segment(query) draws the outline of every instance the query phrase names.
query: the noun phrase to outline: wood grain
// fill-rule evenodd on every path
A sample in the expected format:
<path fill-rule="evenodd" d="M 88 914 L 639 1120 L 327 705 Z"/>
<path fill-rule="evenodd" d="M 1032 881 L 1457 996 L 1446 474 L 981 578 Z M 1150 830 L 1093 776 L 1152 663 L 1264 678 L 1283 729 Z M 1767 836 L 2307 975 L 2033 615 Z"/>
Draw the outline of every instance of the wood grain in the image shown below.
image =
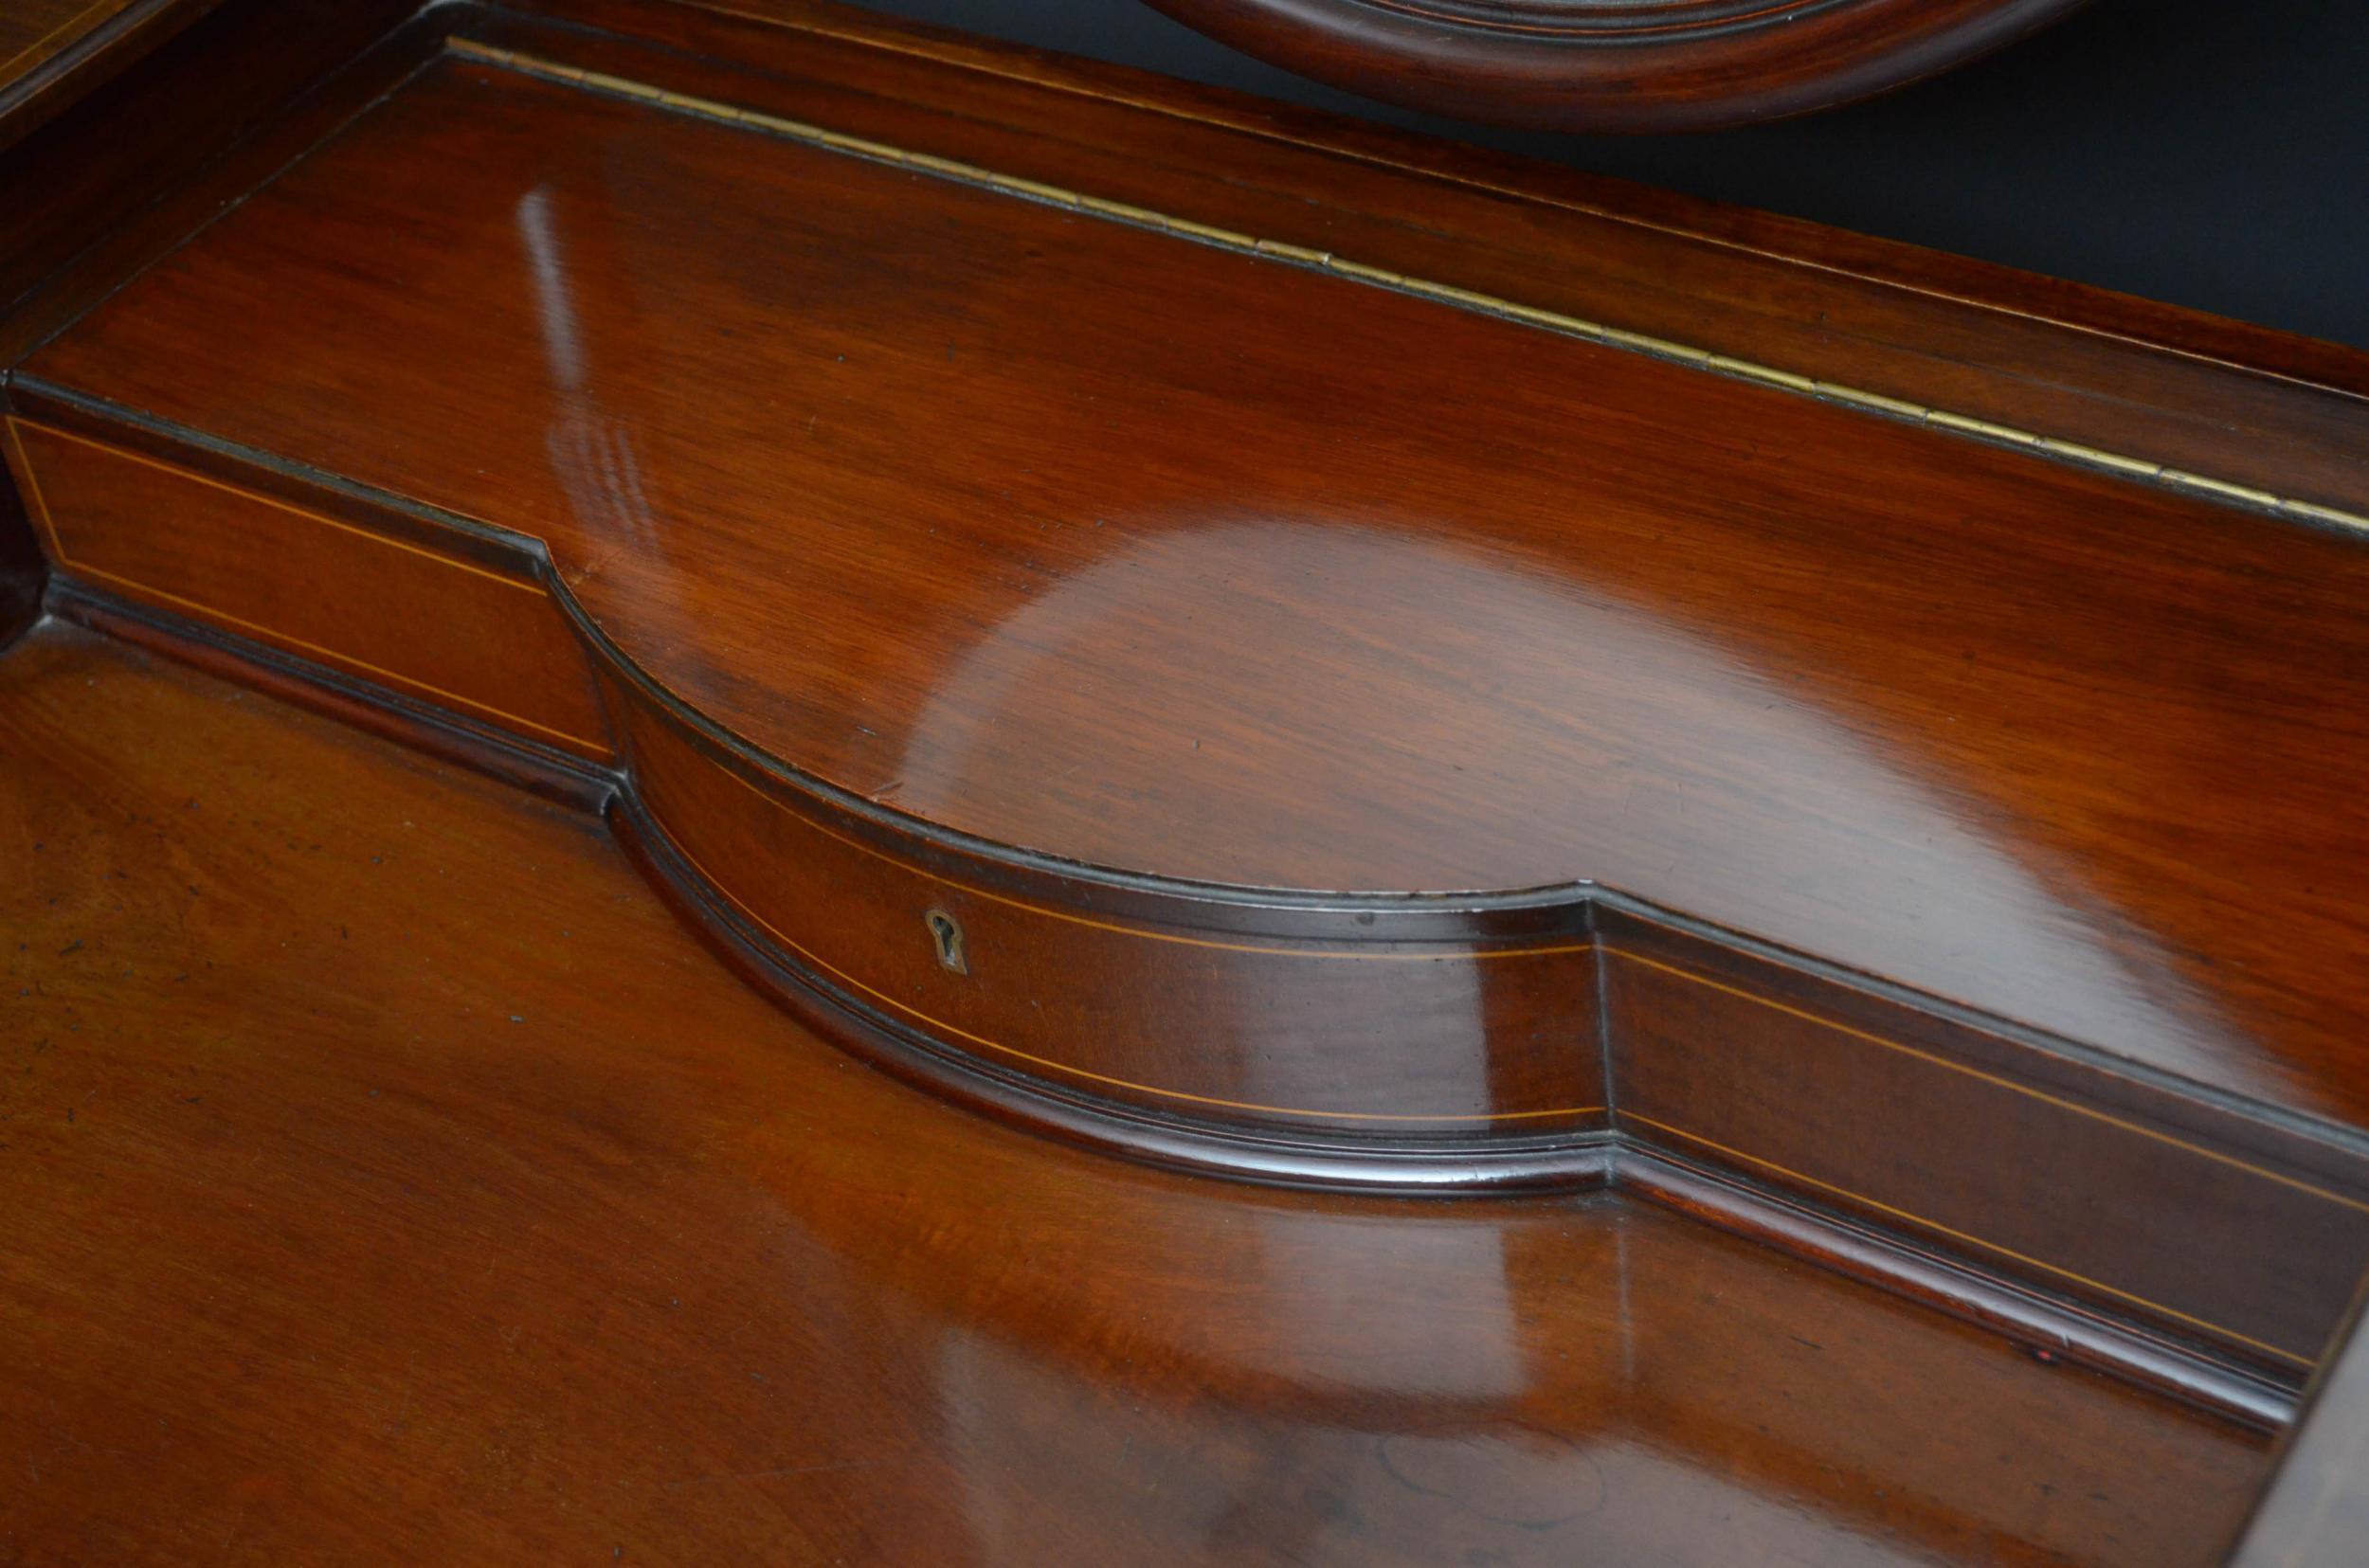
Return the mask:
<path fill-rule="evenodd" d="M 161 610 L 306 660 L 350 705 L 368 690 L 622 766 L 635 838 L 692 917 L 858 1051 L 999 1112 L 1169 1163 L 1403 1187 L 1599 1182 L 1623 1158 L 1608 1132 L 1890 1234 L 2029 1299 L 2024 1329 L 2098 1313 L 2102 1362 L 2257 1412 L 2300 1379 L 2369 1253 L 2360 1141 L 2263 1106 L 2350 1116 L 2361 996 L 2341 966 L 2361 911 L 2321 885 L 2364 855 L 2345 780 L 2359 745 L 2360 546 L 1149 226 L 791 135 L 448 61 L 388 99 L 54 344 L 17 381 L 16 456 L 74 604 Z M 1179 331 L 1150 333 L 1133 279 L 1151 279 Z M 1905 1251 L 1868 1268 L 1907 1286 L 1926 1266 Z M 2221 1270 L 2197 1271 L 2179 1238 L 2210 1237 Z M 1616 952 L 1599 928 L 1612 908 L 1637 915 Z"/>
<path fill-rule="evenodd" d="M 1029 877 L 960 855 L 917 856 L 913 836 L 871 828 L 698 746 L 644 694 L 621 689 L 614 696 L 637 798 L 693 877 L 766 943 L 864 1008 L 970 1055 L 1102 1098 L 1232 1126 L 1322 1127 L 1340 1134 L 1493 1133 L 1523 1140 L 1567 1136 L 1604 1126 L 1606 1096 L 1595 1027 L 1596 950 L 1583 909 L 1568 924 L 1549 917 L 1525 937 L 1474 943 L 1470 917 L 1345 910 L 1308 913 L 1295 942 L 1253 909 L 1167 899 L 1148 920 L 1055 877 Z M 954 923 L 964 958 L 958 968 L 931 935 L 934 915 Z"/>
<path fill-rule="evenodd" d="M 2209 1104 L 2017 1039 L 1975 1020 L 1949 1020 L 1624 911 L 1600 909 L 1597 928 L 1618 1124 L 1626 1137 L 1743 1175 L 2182 1338 L 2198 1339 L 2288 1379 L 2315 1363 L 2369 1267 L 2369 1174 L 2348 1144 L 2311 1138 L 2246 1110 Z"/>
<path fill-rule="evenodd" d="M 2340 892 L 2369 868 L 2369 829 L 2353 788 L 2369 665 L 2357 605 L 2369 556 L 2358 543 L 1183 240 L 497 72 L 446 66 L 398 95 L 35 358 L 19 396 L 95 395 L 267 455 L 542 539 L 572 601 L 623 655 L 731 735 L 864 802 L 984 841 L 1170 878 L 1311 891 L 1511 889 L 1582 878 L 2226 1090 L 2360 1124 L 2361 910 Z"/>
<path fill-rule="evenodd" d="M 0 660 L 0 843 L 10 856 L 0 970 L 21 1023 L 0 1041 L 0 1465 L 10 1479 L 0 1545 L 34 1561 L 857 1559 L 928 1561 L 1421 1562 L 1484 1552 L 1510 1562 L 2213 1561 L 2265 1465 L 2259 1441 L 1753 1247 L 1615 1199 L 1444 1205 L 1258 1191 L 1112 1164 L 967 1118 L 858 1067 L 717 970 L 586 820 L 53 622 Z"/>
<path fill-rule="evenodd" d="M 531 740 L 601 762 L 613 756 L 597 695 L 570 628 L 529 563 L 482 564 L 457 550 L 407 539 L 365 509 L 320 510 L 318 499 L 290 500 L 51 426 L 11 419 L 7 432 L 29 501 L 59 567 L 75 577 L 311 658 Z M 469 628 L 465 638 L 420 635 L 436 624 Z M 247 567 L 259 555 L 276 564 L 268 573 Z"/>
<path fill-rule="evenodd" d="M 147 32 L 166 37 L 208 8 L 204 0 L 15 0 L 0 12 L 0 150 L 21 137 L 38 121 L 56 112 L 53 101 L 87 89 L 89 78 L 105 76 L 112 63 L 105 56 L 133 53 L 138 46 L 136 35 Z"/>
<path fill-rule="evenodd" d="M 227 169 L 265 127 L 283 123 L 312 87 L 396 25 L 413 8 L 405 0 L 148 0 L 127 7 L 100 0 L 133 25 L 110 32 L 100 58 L 79 60 L 63 79 L 45 73 L 18 84 L 29 102 L 0 90 L 0 204 L 9 217 L 0 236 L 0 351 L 11 360 L 127 275 L 110 264 L 109 245 L 169 216 L 178 238 L 221 207 L 178 199 L 211 168 Z M 244 175 L 250 181 L 301 149 L 301 141 Z"/>
<path fill-rule="evenodd" d="M 54 55 L 71 46 L 76 41 L 115 15 L 129 9 L 135 0 L 19 0 L 0 21 L 0 87 Z"/>
<path fill-rule="evenodd" d="M 1781 369 L 1816 382 L 2108 451 L 2369 516 L 2369 474 L 2360 460 L 2369 353 L 2147 300 L 1116 67 L 895 22 L 827 0 L 736 0 L 729 6 L 628 0 L 518 0 L 571 27 L 497 11 L 462 27 L 463 37 L 976 164 L 1101 199 L 1178 212 L 1188 219 Z"/>
<path fill-rule="evenodd" d="M 0 476 L 0 650 L 28 628 L 37 615 L 46 577 L 45 557 L 13 483 Z"/>
<path fill-rule="evenodd" d="M 643 685 L 617 680 L 606 707 L 624 721 L 624 779 L 550 753 L 501 753 L 499 732 L 185 620 L 141 610 L 67 580 L 50 601 L 74 617 L 577 804 L 612 802 L 619 831 L 657 887 L 743 976 L 858 1054 L 962 1103 L 1058 1137 L 1166 1165 L 1276 1181 L 1438 1192 L 1626 1185 L 2093 1364 L 2253 1421 L 2278 1422 L 2369 1253 L 2369 1165 L 2357 1146 L 2003 1031 L 1602 895 L 1464 910 L 1366 905 L 1261 908 L 1148 887 L 1126 891 L 939 844 L 731 754 Z M 1723 1179 L 1674 1190 L 1661 1170 L 1673 1157 Z M 931 941 L 939 918 L 960 931 L 959 968 Z M 1771 1201 L 1811 1210 L 1772 1224 Z M 499 638 L 461 635 L 456 646 L 499 647 Z"/>
<path fill-rule="evenodd" d="M 935 1560 L 2212 1561 L 2257 1491 L 2275 1426 L 2369 1253 L 2362 983 L 2362 541 L 2294 522 L 2363 502 L 2361 361 L 2330 348 L 783 0 L 717 7 L 571 0 L 567 22 L 445 7 L 363 56 L 384 9 L 308 9 L 284 34 L 237 0 L 9 157 L 0 192 L 57 189 L 0 247 L 8 358 L 114 295 L 8 380 L 12 463 L 34 516 L 0 516 L 0 646 L 46 604 L 244 682 L 241 691 L 46 622 L 0 658 L 0 969 L 16 1004 L 0 1060 L 0 1553 L 38 1561 L 563 1557 Z M 2344 1508 L 2337 1361 L 2251 1541 Z M 1065 1140 L 1282 1183 L 1566 1190 L 1456 1204 L 1191 1181 L 969 1119 L 897 1077 Z M 289 712 L 271 690 L 423 748 L 414 754 Z M 174 107 L 110 137 L 111 104 L 154 89 Z"/>

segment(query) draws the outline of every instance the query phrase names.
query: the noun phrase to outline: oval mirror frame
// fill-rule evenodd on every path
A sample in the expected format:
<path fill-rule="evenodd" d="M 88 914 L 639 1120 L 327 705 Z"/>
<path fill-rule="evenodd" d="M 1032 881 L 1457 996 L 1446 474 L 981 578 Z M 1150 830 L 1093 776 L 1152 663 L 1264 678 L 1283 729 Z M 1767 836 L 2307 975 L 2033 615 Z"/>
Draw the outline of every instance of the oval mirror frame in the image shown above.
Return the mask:
<path fill-rule="evenodd" d="M 2083 5 L 2088 0 L 1148 0 L 1158 9 L 1222 43 L 1293 72 L 1383 101 L 1468 120 L 1568 132 L 1647 133 L 1712 129 L 1810 113 L 1856 100 L 1940 73 L 2026 36 Z"/>

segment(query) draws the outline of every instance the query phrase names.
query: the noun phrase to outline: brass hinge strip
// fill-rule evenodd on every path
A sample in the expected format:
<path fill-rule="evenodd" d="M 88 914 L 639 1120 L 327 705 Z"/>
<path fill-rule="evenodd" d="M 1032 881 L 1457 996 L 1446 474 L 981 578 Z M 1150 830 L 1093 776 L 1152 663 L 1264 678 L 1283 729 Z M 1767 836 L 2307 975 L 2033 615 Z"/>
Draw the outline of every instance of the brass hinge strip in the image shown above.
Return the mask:
<path fill-rule="evenodd" d="M 1808 376 L 1514 300 L 1369 265 L 1325 251 L 1258 237 L 780 117 L 455 37 L 446 43 L 452 54 L 523 74 L 710 120 L 746 127 L 831 151 L 911 170 L 1245 254 L 1301 265 L 1354 280 L 1869 412 L 2052 457 L 2072 464 L 2145 481 L 2289 519 L 2369 532 L 2369 516 L 2058 438 Z"/>

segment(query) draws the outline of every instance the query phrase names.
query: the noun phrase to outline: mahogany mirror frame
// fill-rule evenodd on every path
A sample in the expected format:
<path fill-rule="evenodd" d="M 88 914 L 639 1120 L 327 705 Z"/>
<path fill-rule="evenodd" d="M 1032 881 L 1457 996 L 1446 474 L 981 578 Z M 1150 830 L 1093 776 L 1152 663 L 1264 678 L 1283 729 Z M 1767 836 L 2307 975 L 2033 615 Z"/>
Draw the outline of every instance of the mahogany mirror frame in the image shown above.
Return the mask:
<path fill-rule="evenodd" d="M 1287 70 L 1385 102 L 1470 120 L 1566 132 L 1651 133 L 1712 129 L 1806 114 L 1873 96 L 1942 72 L 2006 45 L 2070 13 L 2088 0 L 1149 0 L 1160 9 L 1215 39 Z"/>

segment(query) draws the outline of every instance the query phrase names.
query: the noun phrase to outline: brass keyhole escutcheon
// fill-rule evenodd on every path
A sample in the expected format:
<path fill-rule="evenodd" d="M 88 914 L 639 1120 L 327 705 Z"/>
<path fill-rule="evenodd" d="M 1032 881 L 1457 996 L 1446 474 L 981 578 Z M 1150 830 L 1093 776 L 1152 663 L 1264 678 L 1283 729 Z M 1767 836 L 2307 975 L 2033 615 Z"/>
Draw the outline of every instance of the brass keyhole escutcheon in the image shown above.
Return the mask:
<path fill-rule="evenodd" d="M 939 963 L 943 968 L 957 974 L 967 974 L 964 934 L 961 925 L 952 915 L 941 910 L 933 909 L 927 911 L 924 918 Z"/>

